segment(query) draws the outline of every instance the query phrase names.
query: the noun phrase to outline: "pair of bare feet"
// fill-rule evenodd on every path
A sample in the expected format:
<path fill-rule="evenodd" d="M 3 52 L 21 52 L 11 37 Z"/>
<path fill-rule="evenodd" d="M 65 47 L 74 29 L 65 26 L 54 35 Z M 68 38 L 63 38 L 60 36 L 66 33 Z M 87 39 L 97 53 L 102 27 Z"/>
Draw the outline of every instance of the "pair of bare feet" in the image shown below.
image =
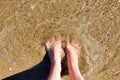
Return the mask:
<path fill-rule="evenodd" d="M 48 76 L 48 80 L 61 80 L 61 75 L 60 77 L 61 69 L 61 51 L 62 49 L 61 44 L 62 46 L 61 40 L 57 40 L 56 42 L 55 37 L 52 37 L 51 39 L 46 42 L 46 49 L 49 55 L 51 64 L 49 78 Z M 67 62 L 68 69 L 70 76 L 71 80 L 84 80 L 80 72 L 78 64 L 78 54 L 81 48 L 80 49 L 79 45 L 74 42 L 70 42 L 69 38 L 68 40 L 67 38 L 66 43 L 67 43 L 66 46 Z"/>

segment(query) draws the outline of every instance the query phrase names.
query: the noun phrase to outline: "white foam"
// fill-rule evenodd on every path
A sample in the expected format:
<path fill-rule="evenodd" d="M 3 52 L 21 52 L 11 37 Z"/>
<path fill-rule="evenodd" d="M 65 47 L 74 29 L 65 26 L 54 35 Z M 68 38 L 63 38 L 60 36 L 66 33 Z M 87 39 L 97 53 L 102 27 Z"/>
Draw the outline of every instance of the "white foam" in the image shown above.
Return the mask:
<path fill-rule="evenodd" d="M 36 6 L 36 4 L 32 4 L 30 5 L 31 9 L 34 9 Z"/>
<path fill-rule="evenodd" d="M 14 69 L 10 68 L 9 67 L 9 71 L 12 71 Z"/>

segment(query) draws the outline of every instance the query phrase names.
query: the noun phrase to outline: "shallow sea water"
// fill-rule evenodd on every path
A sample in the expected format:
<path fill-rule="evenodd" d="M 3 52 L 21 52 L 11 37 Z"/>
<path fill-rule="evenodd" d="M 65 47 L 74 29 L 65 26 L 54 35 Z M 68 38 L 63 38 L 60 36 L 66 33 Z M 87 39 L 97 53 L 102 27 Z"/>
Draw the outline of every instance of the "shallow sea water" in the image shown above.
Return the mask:
<path fill-rule="evenodd" d="M 68 34 L 72 40 L 77 40 L 78 44 L 82 46 L 82 52 L 79 59 L 79 65 L 81 72 L 85 79 L 86 80 L 119 80 L 120 76 L 120 21 L 120 4 L 119 0 L 11 0 L 1 0 L 0 3 L 0 58 L 0 79 L 2 79 L 23 71 L 30 69 L 38 64 L 42 61 L 45 54 L 45 41 L 49 39 L 52 35 L 57 35 L 57 33 L 59 33 L 62 39 L 63 44 L 63 48 L 64 46 L 65 39 Z M 39 73 L 41 74 L 42 72 L 38 72 L 34 73 L 32 74 L 38 76 L 35 78 L 30 78 L 29 74 L 27 77 L 24 72 L 21 76 L 19 80 L 38 80 Z M 62 80 L 69 80 L 69 78 L 68 74 L 62 77 Z M 67 71 L 66 69 L 62 72 Z M 46 70 L 43 69 L 44 73 Z M 28 77 L 29 78 L 28 79 L 25 78 Z M 43 79 L 41 78 L 41 80 L 45 80 Z M 65 63 L 62 64 L 65 65 Z"/>

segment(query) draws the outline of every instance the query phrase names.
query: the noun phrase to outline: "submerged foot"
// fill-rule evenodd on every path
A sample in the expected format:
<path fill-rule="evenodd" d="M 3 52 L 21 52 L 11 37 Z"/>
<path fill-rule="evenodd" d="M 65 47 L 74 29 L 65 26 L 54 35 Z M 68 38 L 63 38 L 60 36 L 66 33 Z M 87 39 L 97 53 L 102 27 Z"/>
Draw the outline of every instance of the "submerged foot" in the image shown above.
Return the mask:
<path fill-rule="evenodd" d="M 67 55 L 67 59 L 68 57 L 69 63 L 70 61 L 72 65 L 73 64 L 74 66 L 74 64 L 78 65 L 78 56 L 80 52 L 81 48 L 81 45 L 80 47 L 77 43 L 73 42 L 70 42 L 69 38 L 67 41 L 66 49 Z"/>
<path fill-rule="evenodd" d="M 61 45 L 61 41 L 59 40 L 55 40 L 55 37 L 53 37 L 47 41 L 46 44 L 46 49 L 49 55 L 51 64 L 50 68 L 50 72 L 48 78 L 48 80 L 61 80 L 61 75 L 60 77 L 61 69 L 61 48 L 62 50 Z"/>
<path fill-rule="evenodd" d="M 67 59 L 68 71 L 70 75 L 71 80 L 84 80 L 82 75 L 81 74 L 80 70 L 79 69 L 78 60 L 78 56 L 80 52 L 81 48 L 78 44 L 74 42 L 70 42 L 69 38 L 67 41 L 66 49 L 67 55 Z"/>
<path fill-rule="evenodd" d="M 61 61 L 61 49 L 62 51 L 61 45 L 61 41 L 60 40 L 56 41 L 55 38 L 56 37 L 53 37 L 47 41 L 46 44 L 46 49 L 48 53 L 50 58 L 50 62 L 53 63 L 60 63 Z"/>

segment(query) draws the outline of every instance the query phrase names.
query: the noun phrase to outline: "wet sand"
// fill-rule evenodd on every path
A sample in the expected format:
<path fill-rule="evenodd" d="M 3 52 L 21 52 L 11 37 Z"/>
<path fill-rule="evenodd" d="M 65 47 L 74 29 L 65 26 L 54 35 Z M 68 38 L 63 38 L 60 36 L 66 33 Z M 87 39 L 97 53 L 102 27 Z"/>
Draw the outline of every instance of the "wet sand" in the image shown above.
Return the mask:
<path fill-rule="evenodd" d="M 5 78 L 32 68 L 42 62 L 44 57 L 46 53 L 44 44 L 46 40 L 57 33 L 61 34 L 63 45 L 67 34 L 68 35 L 70 36 L 72 40 L 77 40 L 77 41 L 82 47 L 82 52 L 79 59 L 79 65 L 81 72 L 85 79 L 86 80 L 119 80 L 120 78 L 120 1 L 118 0 L 1 0 L 0 3 L 0 79 L 4 79 Z M 29 78 L 31 76 L 22 74 L 22 78 L 18 76 L 19 80 L 38 80 L 39 76 L 42 80 L 45 80 L 40 77 L 43 77 L 38 75 L 38 77 L 34 78 Z M 47 70 L 40 70 L 41 66 L 38 71 L 35 70 L 33 74 L 31 70 L 32 75 L 37 74 L 41 74 Z M 68 74 L 64 75 L 63 74 L 62 80 L 69 80 L 69 78 Z M 66 66 L 64 62 L 63 63 L 64 67 L 63 68 L 65 74 L 67 71 Z M 49 70 L 47 66 L 49 65 L 44 65 L 47 69 Z M 24 79 L 24 77 L 29 77 L 27 78 L 29 79 Z M 28 72 L 25 74 L 29 74 L 29 70 Z"/>

